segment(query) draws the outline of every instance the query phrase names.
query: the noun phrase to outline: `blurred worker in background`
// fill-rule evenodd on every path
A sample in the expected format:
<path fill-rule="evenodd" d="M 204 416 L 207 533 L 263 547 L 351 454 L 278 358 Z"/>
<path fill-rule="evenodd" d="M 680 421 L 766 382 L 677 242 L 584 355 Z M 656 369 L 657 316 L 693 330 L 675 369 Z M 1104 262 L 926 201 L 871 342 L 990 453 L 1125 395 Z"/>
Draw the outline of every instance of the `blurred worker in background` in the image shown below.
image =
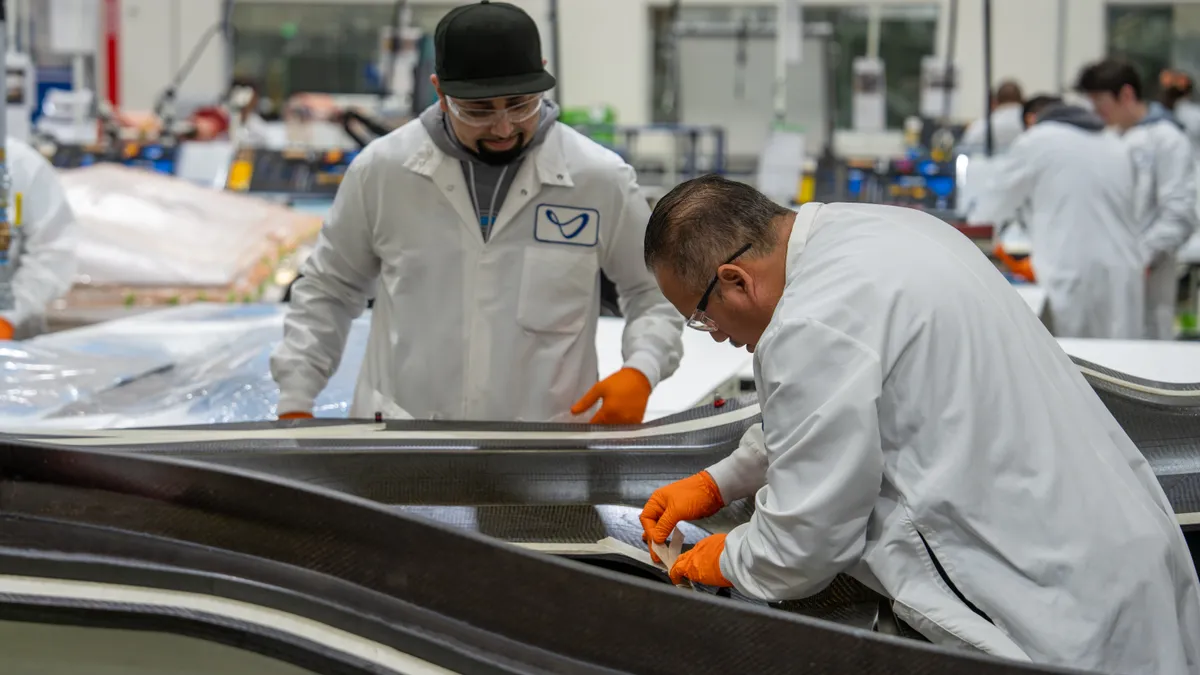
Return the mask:
<path fill-rule="evenodd" d="M 435 29 L 437 103 L 412 122 L 369 145 L 349 168 L 318 242 L 294 287 L 282 343 L 272 358 L 272 371 L 280 387 L 280 417 L 309 416 L 313 402 L 339 364 L 352 319 L 363 311 L 370 288 L 379 279 L 368 346 L 350 415 L 483 420 L 641 422 L 653 386 L 674 372 L 682 354 L 682 323 L 640 260 L 649 208 L 631 168 L 611 152 L 557 121 L 558 108 L 543 96 L 556 82 L 545 69 L 536 24 L 525 12 L 507 3 L 484 2 L 453 9 Z M 622 343 L 624 368 L 598 383 L 595 340 L 599 311 L 599 274 L 602 269 L 616 284 L 626 322 Z M 595 416 L 578 417 L 603 400 Z"/>
<path fill-rule="evenodd" d="M 1032 242 L 1031 260 L 1036 279 L 1047 295 L 1048 326 L 1057 337 L 1140 339 L 1145 331 L 1145 269 L 1139 249 L 1140 229 L 1134 215 L 1134 167 L 1129 153 L 1120 139 L 1104 132 L 1105 124 L 1097 115 L 1080 107 L 1064 105 L 1061 99 L 1038 95 L 1023 106 L 1027 129 L 1000 160 L 969 221 L 977 223 L 1005 222 L 1028 201 L 1026 223 Z"/>
<path fill-rule="evenodd" d="M 1106 60 L 1084 67 L 1075 87 L 1091 99 L 1096 113 L 1119 133 L 1132 154 L 1135 166 L 1135 217 L 1141 229 L 1139 250 L 1147 273 L 1146 311 L 1147 315 L 1146 339 L 1173 339 L 1175 314 L 1178 297 L 1176 253 L 1194 232 L 1198 222 L 1196 174 L 1191 146 L 1180 126 L 1160 104 L 1144 100 L 1142 80 L 1133 65 L 1119 60 Z"/>
<path fill-rule="evenodd" d="M 75 217 L 69 206 L 64 189 L 54 168 L 39 152 L 25 142 L 9 137 L 6 144 L 7 169 L 11 179 L 7 231 L 0 227 L 0 299 L 0 339 L 7 340 L 32 337 L 46 331 L 46 317 L 50 304 L 68 291 L 73 284 L 77 264 L 74 245 Z"/>
<path fill-rule="evenodd" d="M 1018 83 L 1008 79 L 1000 84 L 992 96 L 992 109 L 989 114 L 993 131 L 994 153 L 1005 153 L 1024 128 L 1022 120 L 1023 93 Z M 986 119 L 980 118 L 971 123 L 964 132 L 959 142 L 959 154 L 979 154 L 986 151 Z"/>
<path fill-rule="evenodd" d="M 647 228 L 645 256 L 667 297 L 695 328 L 751 349 L 763 424 L 750 428 L 737 451 L 706 471 L 655 491 L 641 516 L 648 540 L 664 543 L 678 523 L 710 516 L 737 499 L 755 498 L 751 522 L 702 540 L 676 560 L 670 575 L 772 601 L 810 597 L 843 572 L 893 599 L 895 614 L 931 641 L 1005 657 L 1115 673 L 1200 673 L 1200 584 L 1174 513 L 1151 468 L 1073 363 L 978 247 L 943 221 L 914 209 L 864 204 L 804 204 L 797 213 L 780 207 L 746 185 L 711 176 L 682 183 L 658 202 Z"/>
<path fill-rule="evenodd" d="M 1191 77 L 1182 71 L 1168 69 L 1160 72 L 1160 102 L 1166 110 L 1170 111 L 1182 127 L 1191 142 L 1194 156 L 1200 157 L 1200 105 L 1191 100 L 1194 87 Z"/>

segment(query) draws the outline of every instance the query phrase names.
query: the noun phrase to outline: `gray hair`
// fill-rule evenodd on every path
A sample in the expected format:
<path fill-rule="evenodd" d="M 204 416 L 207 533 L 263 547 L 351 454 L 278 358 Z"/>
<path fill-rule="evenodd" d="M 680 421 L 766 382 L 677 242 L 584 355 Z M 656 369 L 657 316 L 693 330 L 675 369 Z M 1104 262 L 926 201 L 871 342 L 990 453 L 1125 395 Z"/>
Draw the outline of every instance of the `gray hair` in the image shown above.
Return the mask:
<path fill-rule="evenodd" d="M 687 287 L 698 293 L 703 291 L 711 281 L 718 267 L 739 249 L 749 244 L 751 248 L 744 256 L 758 257 L 770 254 L 777 244 L 775 219 L 793 213 L 748 185 L 711 174 L 687 181 L 677 186 L 658 201 L 647 225 L 644 243 L 645 265 L 652 270 L 666 266 Z"/>

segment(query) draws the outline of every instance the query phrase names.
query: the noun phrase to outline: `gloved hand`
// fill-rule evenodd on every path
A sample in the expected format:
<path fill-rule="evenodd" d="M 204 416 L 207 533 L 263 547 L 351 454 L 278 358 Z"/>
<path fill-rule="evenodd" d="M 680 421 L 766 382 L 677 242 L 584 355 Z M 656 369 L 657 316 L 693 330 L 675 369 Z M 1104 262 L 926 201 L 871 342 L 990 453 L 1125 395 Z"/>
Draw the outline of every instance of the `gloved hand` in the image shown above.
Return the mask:
<path fill-rule="evenodd" d="M 1008 253 L 1001 244 L 996 244 L 993 250 L 993 254 L 1015 275 L 1024 279 L 1030 282 L 1036 282 L 1031 257 L 1026 257 L 1022 259 L 1018 260 Z"/>
<path fill-rule="evenodd" d="M 278 415 L 278 419 L 281 420 L 313 419 L 314 416 L 308 412 L 289 412 Z"/>
<path fill-rule="evenodd" d="M 694 475 L 658 489 L 651 496 L 639 517 L 644 529 L 644 539 L 660 544 L 665 543 L 679 522 L 705 518 L 714 514 L 725 505 L 718 486 L 706 470 Z M 651 549 L 651 556 L 655 563 L 662 562 Z"/>
<path fill-rule="evenodd" d="M 14 339 L 15 331 L 14 326 L 8 321 L 4 319 L 0 319 L 0 339 L 5 341 Z"/>
<path fill-rule="evenodd" d="M 679 585 L 685 578 L 693 582 L 712 587 L 730 587 L 734 585 L 724 577 L 720 568 L 720 557 L 725 548 L 726 534 L 722 533 L 709 536 L 701 540 L 690 550 L 680 555 L 669 573 L 672 584 Z"/>
<path fill-rule="evenodd" d="M 593 424 L 637 424 L 642 422 L 652 387 L 647 377 L 636 368 L 624 368 L 594 385 L 571 409 L 571 413 L 575 415 L 581 414 L 593 406 L 601 398 L 603 403 L 600 409 L 589 422 Z"/>

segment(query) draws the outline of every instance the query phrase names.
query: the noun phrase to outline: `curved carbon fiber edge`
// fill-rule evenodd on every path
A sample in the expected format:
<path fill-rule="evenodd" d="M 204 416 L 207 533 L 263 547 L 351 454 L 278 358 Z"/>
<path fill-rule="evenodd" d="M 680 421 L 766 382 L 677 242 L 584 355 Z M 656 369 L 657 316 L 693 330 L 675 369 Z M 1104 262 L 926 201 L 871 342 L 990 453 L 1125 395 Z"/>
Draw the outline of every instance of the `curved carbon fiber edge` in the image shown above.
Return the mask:
<path fill-rule="evenodd" d="M 582 666 L 558 672 L 586 672 L 597 667 L 628 673 L 792 673 L 801 664 L 810 672 L 923 675 L 1049 673 L 1067 672 L 957 652 L 703 596 L 516 549 L 482 537 L 407 518 L 370 503 L 279 479 L 162 458 L 0 444 L 0 516 L 10 523 L 33 518 L 31 525 L 73 525 L 187 543 L 265 562 L 268 569 L 299 568 L 377 594 L 382 602 L 416 607 L 450 625 L 466 625 L 499 641 L 541 651 Z M 298 595 L 320 599 L 332 590 L 316 584 L 285 589 Z M 28 543 L 31 551 L 49 552 L 36 536 Z M 191 565 L 192 555 L 180 550 L 175 564 Z"/>

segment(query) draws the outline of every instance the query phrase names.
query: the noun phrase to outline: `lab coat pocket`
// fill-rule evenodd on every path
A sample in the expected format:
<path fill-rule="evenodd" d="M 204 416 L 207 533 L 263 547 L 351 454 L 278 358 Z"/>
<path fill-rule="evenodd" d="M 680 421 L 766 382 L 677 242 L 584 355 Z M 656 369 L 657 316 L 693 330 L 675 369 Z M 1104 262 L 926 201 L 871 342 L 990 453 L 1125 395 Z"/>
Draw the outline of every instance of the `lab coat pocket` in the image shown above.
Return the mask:
<path fill-rule="evenodd" d="M 595 298 L 599 265 L 596 255 L 592 250 L 571 250 L 566 247 L 532 247 L 525 248 L 517 316 L 518 325 L 529 331 L 539 333 L 576 334 L 583 330 L 590 312 L 598 312 L 598 302 Z"/>

